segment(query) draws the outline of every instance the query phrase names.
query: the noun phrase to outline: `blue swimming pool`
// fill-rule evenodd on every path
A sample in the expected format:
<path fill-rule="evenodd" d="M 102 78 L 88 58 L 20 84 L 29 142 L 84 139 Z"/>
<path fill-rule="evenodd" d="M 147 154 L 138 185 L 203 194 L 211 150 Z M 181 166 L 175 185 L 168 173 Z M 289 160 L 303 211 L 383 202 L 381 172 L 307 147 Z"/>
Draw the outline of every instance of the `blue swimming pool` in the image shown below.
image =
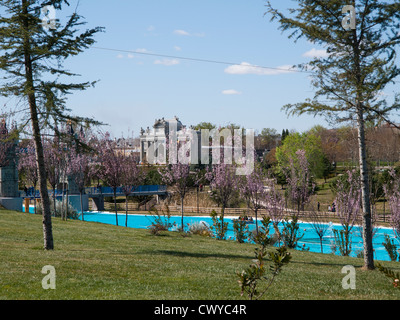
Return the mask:
<path fill-rule="evenodd" d="M 301 249 L 303 247 L 313 252 L 321 252 L 320 241 L 311 224 L 307 223 L 300 223 L 300 231 L 305 235 L 298 244 Z M 389 228 L 379 228 L 373 237 L 374 257 L 377 260 L 390 260 L 389 256 L 382 244 L 384 241 L 384 235 L 387 234 L 392 238 L 394 238 L 393 230 Z M 99 213 L 89 212 L 84 214 L 84 220 L 87 221 L 116 225 L 116 217 L 115 213 Z M 128 215 L 128 227 L 135 228 L 144 229 L 148 228 L 153 220 L 151 215 Z M 327 231 L 323 239 L 323 253 L 332 253 L 332 247 L 334 240 L 333 229 L 341 230 L 341 226 L 329 222 Z M 352 252 L 351 256 L 356 256 L 357 251 L 361 251 L 363 247 L 362 242 L 361 232 L 356 225 L 352 231 Z M 203 222 L 212 227 L 212 219 L 209 217 L 197 217 L 189 216 L 184 218 L 184 226 Z M 226 217 L 225 221 L 229 223 L 228 228 L 227 238 L 234 240 L 233 219 Z M 118 214 L 118 225 L 125 227 L 126 214 Z M 175 222 L 179 227 L 181 224 L 181 216 L 171 216 L 170 223 Z M 249 230 L 255 230 L 255 224 L 249 224 Z M 274 232 L 271 227 L 271 234 Z"/>

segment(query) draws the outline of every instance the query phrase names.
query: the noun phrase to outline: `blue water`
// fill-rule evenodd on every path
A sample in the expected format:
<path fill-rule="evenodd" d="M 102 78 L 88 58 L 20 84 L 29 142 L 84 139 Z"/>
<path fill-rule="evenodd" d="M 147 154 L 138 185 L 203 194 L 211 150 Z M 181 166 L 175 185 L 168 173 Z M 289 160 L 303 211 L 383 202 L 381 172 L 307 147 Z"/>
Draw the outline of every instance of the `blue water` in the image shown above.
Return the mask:
<path fill-rule="evenodd" d="M 312 225 L 308 223 L 299 223 L 300 227 L 299 231 L 305 235 L 298 243 L 298 249 L 301 250 L 303 248 L 308 249 L 313 252 L 321 252 L 320 240 Z M 373 238 L 374 258 L 377 260 L 390 261 L 389 256 L 382 244 L 384 241 L 384 235 L 388 234 L 391 238 L 395 238 L 393 230 L 388 228 L 379 228 Z M 92 212 L 84 214 L 84 220 L 89 221 L 102 223 L 116 225 L 116 217 L 115 213 L 95 213 Z M 150 226 L 154 218 L 150 215 L 128 215 L 128 227 L 134 228 L 145 229 Z M 333 229 L 339 230 L 343 228 L 339 225 L 330 223 L 323 239 L 323 253 L 332 253 L 332 245 L 334 241 Z M 361 234 L 356 225 L 352 230 L 352 252 L 351 256 L 355 257 L 357 252 L 363 250 Z M 191 224 L 204 222 L 212 227 L 212 219 L 208 217 L 184 217 L 184 222 L 185 228 Z M 227 217 L 223 220 L 228 223 L 227 239 L 235 239 L 233 228 L 233 220 Z M 125 227 L 126 214 L 118 214 L 118 226 Z M 181 224 L 181 216 L 171 216 L 170 222 L 180 226 Z M 253 224 L 248 224 L 249 231 L 255 230 L 255 223 Z M 274 232 L 271 226 L 270 235 Z M 340 254 L 337 250 L 336 254 Z"/>

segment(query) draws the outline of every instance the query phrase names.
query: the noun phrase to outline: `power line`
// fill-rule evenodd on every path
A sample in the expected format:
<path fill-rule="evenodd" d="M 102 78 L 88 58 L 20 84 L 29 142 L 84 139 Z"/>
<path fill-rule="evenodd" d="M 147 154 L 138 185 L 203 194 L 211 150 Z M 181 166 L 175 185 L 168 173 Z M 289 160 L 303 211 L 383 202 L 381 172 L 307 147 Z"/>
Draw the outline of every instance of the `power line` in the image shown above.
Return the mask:
<path fill-rule="evenodd" d="M 262 66 L 249 64 L 243 65 L 244 64 L 230 62 L 222 61 L 207 59 L 195 58 L 170 55 L 147 52 L 131 50 L 113 49 L 114 48 L 96 47 L 95 46 L 91 48 L 101 50 L 128 53 L 158 57 L 168 58 L 173 59 L 177 59 L 190 61 L 206 63 L 211 63 L 232 66 L 242 66 L 252 68 L 256 68 L 272 70 L 286 72 L 300 73 L 304 73 L 313 74 L 313 71 L 309 71 L 294 69 L 287 69 L 275 67 Z M 399 84 L 399 81 L 392 81 Z"/>
<path fill-rule="evenodd" d="M 92 47 L 92 48 L 100 50 L 112 51 L 117 52 L 130 53 L 143 55 L 159 57 L 184 60 L 197 62 L 210 63 L 226 65 L 233 66 L 243 66 L 252 68 L 256 68 L 273 70 L 286 72 L 305 73 L 311 73 L 313 72 L 294 69 L 294 70 L 275 67 L 271 67 L 255 65 L 248 64 L 244 65 L 243 64 L 230 62 L 205 59 L 186 57 L 170 55 L 161 54 L 146 52 L 130 50 L 125 50 L 108 48 L 100 47 Z"/>

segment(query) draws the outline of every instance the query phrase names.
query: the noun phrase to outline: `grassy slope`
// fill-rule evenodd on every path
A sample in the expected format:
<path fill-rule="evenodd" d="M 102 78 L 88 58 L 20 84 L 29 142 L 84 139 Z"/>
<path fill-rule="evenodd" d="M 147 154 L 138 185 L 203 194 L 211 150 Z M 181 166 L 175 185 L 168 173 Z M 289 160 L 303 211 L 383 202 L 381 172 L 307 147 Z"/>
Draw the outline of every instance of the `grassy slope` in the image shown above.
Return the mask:
<path fill-rule="evenodd" d="M 187 299 L 210 300 L 241 299 L 236 274 L 249 265 L 253 256 L 254 245 L 236 243 L 229 241 L 221 241 L 197 236 L 183 237 L 176 233 L 168 233 L 162 236 L 151 236 L 147 230 L 138 230 L 86 222 L 53 220 L 53 229 L 55 240 L 55 250 L 51 252 L 42 251 L 42 230 L 41 217 L 37 216 L 0 210 L 0 299 L 144 299 Z M 400 291 L 393 288 L 389 279 L 377 271 L 368 272 L 361 269 L 362 263 L 360 259 L 342 257 L 305 252 L 292 251 L 293 258 L 266 295 L 265 299 L 399 299 Z M 341 284 L 344 275 L 340 272 L 344 265 L 352 265 L 356 267 L 356 290 L 343 290 Z M 53 265 L 56 270 L 56 290 L 43 290 L 41 284 L 44 275 L 40 272 L 45 265 Z M 399 272 L 400 267 L 399 263 L 383 263 Z"/>

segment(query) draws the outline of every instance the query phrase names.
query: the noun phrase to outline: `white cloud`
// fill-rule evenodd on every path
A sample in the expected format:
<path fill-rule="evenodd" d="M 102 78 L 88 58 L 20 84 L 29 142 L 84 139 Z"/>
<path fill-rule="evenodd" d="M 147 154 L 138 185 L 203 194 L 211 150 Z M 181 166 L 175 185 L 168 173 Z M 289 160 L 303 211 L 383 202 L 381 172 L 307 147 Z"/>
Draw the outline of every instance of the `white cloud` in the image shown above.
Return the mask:
<path fill-rule="evenodd" d="M 174 30 L 173 32 L 175 35 L 186 36 L 204 37 L 205 37 L 205 33 L 204 32 L 198 33 L 190 33 L 187 31 L 180 29 L 176 29 L 178 30 Z"/>
<path fill-rule="evenodd" d="M 190 33 L 184 30 L 174 30 L 174 31 L 173 33 L 177 35 L 186 36 L 190 36 Z"/>
<path fill-rule="evenodd" d="M 148 30 L 150 32 L 155 30 L 155 27 L 152 25 L 151 25 L 147 28 L 147 32 Z"/>
<path fill-rule="evenodd" d="M 119 53 L 116 57 L 119 59 L 123 59 L 124 57 L 124 55 L 120 54 Z"/>
<path fill-rule="evenodd" d="M 149 51 L 147 49 L 143 48 L 139 48 L 135 50 L 136 52 L 141 53 L 148 53 Z"/>
<path fill-rule="evenodd" d="M 247 62 L 243 62 L 239 65 L 234 65 L 227 67 L 224 71 L 229 74 L 246 75 L 244 74 L 266 75 L 277 75 L 281 74 L 290 73 L 294 71 L 293 66 L 287 65 L 281 66 L 274 68 L 269 68 L 257 66 L 255 66 Z"/>
<path fill-rule="evenodd" d="M 182 48 L 178 46 L 174 46 L 174 49 L 177 51 L 181 51 L 182 49 Z"/>
<path fill-rule="evenodd" d="M 178 59 L 166 59 L 168 58 L 160 60 L 155 60 L 154 63 L 155 64 L 169 66 L 176 65 L 180 63 Z"/>
<path fill-rule="evenodd" d="M 127 56 L 129 59 L 133 59 L 134 57 L 134 55 L 133 54 L 128 54 Z"/>
<path fill-rule="evenodd" d="M 223 89 L 222 94 L 227 95 L 238 95 L 242 94 L 242 93 L 236 90 L 232 89 L 227 89 L 229 90 L 224 90 Z"/>
<path fill-rule="evenodd" d="M 314 48 L 308 51 L 303 54 L 303 57 L 314 58 L 324 58 L 329 56 L 329 55 L 326 50 L 322 49 L 316 49 Z"/>

